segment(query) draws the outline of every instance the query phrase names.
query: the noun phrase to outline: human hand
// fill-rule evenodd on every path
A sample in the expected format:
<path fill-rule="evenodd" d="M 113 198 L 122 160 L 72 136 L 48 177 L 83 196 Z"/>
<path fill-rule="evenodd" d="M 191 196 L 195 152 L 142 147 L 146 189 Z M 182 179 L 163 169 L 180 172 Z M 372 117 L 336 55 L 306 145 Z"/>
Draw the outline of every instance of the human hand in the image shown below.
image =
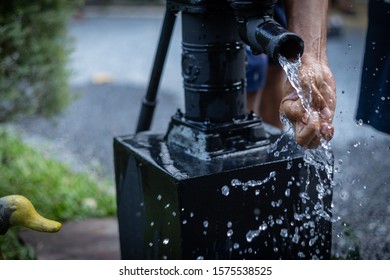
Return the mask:
<path fill-rule="evenodd" d="M 327 64 L 327 60 L 319 61 L 308 55 L 302 55 L 302 64 L 298 71 L 298 79 L 300 86 L 300 90 L 296 90 L 289 81 L 286 82 L 285 91 L 285 95 L 281 102 L 280 113 L 292 122 L 296 143 L 307 148 L 315 148 L 319 146 L 322 138 L 327 141 L 332 139 L 334 132 L 334 127 L 332 123 L 336 104 L 336 94 L 334 78 Z"/>

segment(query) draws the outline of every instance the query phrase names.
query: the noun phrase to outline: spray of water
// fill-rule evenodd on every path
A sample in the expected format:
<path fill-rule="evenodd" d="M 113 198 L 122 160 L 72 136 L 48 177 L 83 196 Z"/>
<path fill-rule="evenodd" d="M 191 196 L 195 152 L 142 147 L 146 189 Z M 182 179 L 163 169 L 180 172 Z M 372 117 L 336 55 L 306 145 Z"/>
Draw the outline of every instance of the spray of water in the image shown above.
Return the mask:
<path fill-rule="evenodd" d="M 323 198 L 327 195 L 331 193 L 331 189 L 333 186 L 333 156 L 332 156 L 330 143 L 324 139 L 319 135 L 321 138 L 320 142 L 321 144 L 317 149 L 306 149 L 304 152 L 304 158 L 307 168 L 307 172 L 310 172 L 310 166 L 314 167 L 315 176 L 318 178 L 318 183 L 316 187 L 320 204 L 316 205 L 315 209 L 318 216 L 328 220 L 334 221 L 325 209 Z M 301 61 L 300 57 L 294 61 L 288 60 L 280 55 L 279 62 L 286 74 L 289 81 L 296 91 L 303 107 L 308 114 L 319 114 L 311 105 L 313 99 L 312 96 L 312 91 L 310 87 L 305 93 L 300 83 L 299 76 L 299 69 L 301 66 Z M 326 174 L 326 178 L 322 178 L 323 171 Z M 309 187 L 310 182 L 306 182 L 306 188 Z M 291 124 L 289 124 L 290 128 Z"/>
<path fill-rule="evenodd" d="M 282 56 L 279 56 L 279 63 L 284 70 L 290 83 L 296 91 L 298 96 L 305 111 L 310 115 L 314 114 L 318 114 L 311 105 L 313 100 L 312 95 L 312 91 L 310 87 L 305 91 L 302 87 L 300 83 L 299 76 L 299 70 L 302 64 L 300 56 L 295 60 L 291 61 Z M 306 163 L 314 166 L 316 170 L 325 170 L 327 175 L 327 179 L 331 181 L 332 177 L 332 166 L 333 160 L 331 150 L 331 146 L 329 142 L 324 139 L 319 135 L 321 139 L 321 144 L 318 148 L 314 149 L 309 149 L 305 150 L 305 155 L 304 159 Z M 286 123 L 286 120 L 283 122 Z"/>

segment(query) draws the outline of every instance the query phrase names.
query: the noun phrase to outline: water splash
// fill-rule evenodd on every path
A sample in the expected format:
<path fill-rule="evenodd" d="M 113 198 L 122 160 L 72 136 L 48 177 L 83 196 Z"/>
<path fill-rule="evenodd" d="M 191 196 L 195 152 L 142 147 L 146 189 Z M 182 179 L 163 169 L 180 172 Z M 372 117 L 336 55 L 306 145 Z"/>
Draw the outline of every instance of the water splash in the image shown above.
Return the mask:
<path fill-rule="evenodd" d="M 301 58 L 299 57 L 295 60 L 292 61 L 282 56 L 279 56 L 279 63 L 282 67 L 286 74 L 288 79 L 295 90 L 302 103 L 302 105 L 306 112 L 310 113 L 313 111 L 311 107 L 312 97 L 312 92 L 310 87 L 308 91 L 304 91 L 301 86 L 300 84 L 299 77 L 298 72 L 299 74 L 299 69 L 301 66 Z"/>
<path fill-rule="evenodd" d="M 311 106 L 313 98 L 312 95 L 312 90 L 309 83 L 309 89 L 303 89 L 300 83 L 299 76 L 299 70 L 302 64 L 300 56 L 299 58 L 293 61 L 289 60 L 282 56 L 279 56 L 279 62 L 286 74 L 289 81 L 293 87 L 296 91 L 298 96 L 305 111 L 310 115 L 315 114 L 320 114 L 316 111 Z M 314 149 L 305 149 L 305 162 L 312 165 L 317 169 L 325 169 L 329 179 L 332 173 L 333 167 L 333 160 L 330 143 L 321 137 L 321 144 L 318 148 Z M 288 123 L 290 128 L 292 126 Z"/>
<path fill-rule="evenodd" d="M 330 143 L 320 136 L 320 146 L 315 149 L 304 149 L 304 160 L 307 166 L 313 166 L 315 169 L 315 175 L 319 180 L 319 185 L 316 187 L 319 192 L 319 198 L 323 198 L 325 194 L 323 190 L 327 189 L 326 185 L 330 183 L 333 186 L 333 157 Z M 291 61 L 281 56 L 279 58 L 279 62 L 285 72 L 290 83 L 296 91 L 298 96 L 305 111 L 310 115 L 319 113 L 312 108 L 311 104 L 313 99 L 312 96 L 312 90 L 309 84 L 309 88 L 304 90 L 300 84 L 299 75 L 299 69 L 301 66 L 301 61 L 300 56 L 296 61 Z M 322 178 L 320 171 L 325 171 L 326 178 Z M 310 182 L 306 182 L 308 188 Z M 310 172 L 309 168 L 307 172 Z M 290 128 L 291 124 L 289 124 Z"/>
<path fill-rule="evenodd" d="M 240 188 L 244 191 L 246 191 L 250 188 L 257 187 L 265 184 L 271 180 L 276 180 L 276 171 L 271 171 L 269 175 L 265 178 L 262 180 L 249 180 L 245 182 L 240 181 L 242 180 L 236 179 L 232 179 L 231 182 L 231 188 Z M 230 192 L 230 187 L 226 185 L 221 188 L 221 192 L 224 196 L 228 196 Z M 259 190 L 256 190 L 258 196 L 258 194 Z"/>
<path fill-rule="evenodd" d="M 292 177 L 283 190 L 284 196 L 270 199 L 269 204 L 276 210 L 266 218 L 260 215 L 260 209 L 254 209 L 255 218 L 257 222 L 255 227 L 247 229 L 245 236 L 247 242 L 250 243 L 263 237 L 266 239 L 275 234 L 274 241 L 265 241 L 266 247 L 273 246 L 282 238 L 285 246 L 292 243 L 304 248 L 313 247 L 309 257 L 303 252 L 298 252 L 298 257 L 303 258 L 310 257 L 314 259 L 319 257 L 320 250 L 315 255 L 314 250 L 326 240 L 323 230 L 317 226 L 323 220 L 334 222 L 325 201 L 331 195 L 333 186 L 333 157 L 329 141 L 321 139 L 319 148 L 313 149 L 306 149 L 299 147 L 304 153 L 304 163 L 298 163 L 298 169 L 306 168 L 307 172 L 303 177 Z M 297 93 L 303 107 L 308 114 L 320 114 L 312 106 L 312 92 L 310 88 L 304 90 L 299 83 L 298 73 L 301 62 L 299 58 L 297 61 L 291 62 L 286 60 L 281 63 Z M 252 188 L 256 197 L 264 192 L 264 188 L 257 188 L 273 180 L 275 181 L 277 176 L 284 176 L 283 172 L 271 171 L 264 179 L 243 181 L 236 179 L 231 180 L 230 184 L 221 186 L 221 194 L 226 197 L 232 194 L 237 190 L 247 191 Z M 287 130 L 269 147 L 268 151 L 274 158 L 282 157 L 288 160 L 287 171 L 293 167 L 293 159 L 289 157 L 290 145 L 294 141 L 291 135 L 292 126 L 287 119 L 281 119 Z M 283 203 L 296 196 L 295 186 L 299 188 L 300 208 L 291 220 L 287 214 L 278 214 L 279 210 L 285 211 L 289 209 L 282 209 Z M 288 145 L 281 147 L 280 142 L 288 134 L 290 139 Z M 230 238 L 233 233 L 233 228 L 228 227 L 226 235 Z M 277 250 L 283 250 L 283 247 L 269 247 Z M 276 186 L 272 185 L 269 191 L 274 191 Z M 249 245 L 242 243 L 242 250 Z M 234 249 L 239 249 L 238 243 Z M 239 231 L 235 231 L 237 236 Z"/>

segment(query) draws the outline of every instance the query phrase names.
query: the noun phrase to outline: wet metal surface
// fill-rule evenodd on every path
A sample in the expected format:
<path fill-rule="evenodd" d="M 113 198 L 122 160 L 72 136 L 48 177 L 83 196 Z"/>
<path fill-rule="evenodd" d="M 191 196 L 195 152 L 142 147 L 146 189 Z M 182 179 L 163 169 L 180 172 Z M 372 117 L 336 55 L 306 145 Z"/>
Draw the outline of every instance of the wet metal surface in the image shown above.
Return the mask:
<path fill-rule="evenodd" d="M 330 259 L 332 219 L 329 214 L 332 194 L 329 182 L 317 178 L 327 178 L 323 171 L 316 172 L 304 164 L 302 151 L 295 148 L 291 137 L 269 139 L 277 146 L 272 149 L 285 152 L 272 153 L 271 144 L 259 149 L 253 149 L 232 153 L 206 161 L 186 154 L 181 148 L 166 144 L 163 136 L 149 133 L 141 133 L 134 136 L 116 138 L 114 145 L 116 170 L 118 213 L 122 258 L 127 259 Z"/>

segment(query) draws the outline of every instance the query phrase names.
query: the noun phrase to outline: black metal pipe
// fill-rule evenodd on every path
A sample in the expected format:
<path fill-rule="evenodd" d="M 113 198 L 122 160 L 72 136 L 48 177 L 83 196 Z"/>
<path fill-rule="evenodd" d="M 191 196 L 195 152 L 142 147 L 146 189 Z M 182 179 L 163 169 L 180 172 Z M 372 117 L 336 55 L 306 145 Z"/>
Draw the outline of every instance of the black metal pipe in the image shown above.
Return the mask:
<path fill-rule="evenodd" d="M 161 76 L 165 61 L 168 49 L 174 26 L 176 15 L 173 11 L 167 8 L 165 14 L 162 28 L 157 49 L 147 91 L 146 95 L 142 102 L 142 105 L 138 120 L 136 131 L 137 133 L 143 131 L 149 130 L 152 122 L 155 107 L 157 103 L 156 100 L 157 93 L 160 82 Z"/>
<path fill-rule="evenodd" d="M 192 13 L 182 12 L 183 47 L 182 60 L 182 71 L 185 93 L 185 115 L 188 120 L 199 122 L 209 121 L 215 123 L 231 122 L 234 119 L 243 119 L 246 113 L 245 94 L 245 53 L 244 46 L 238 35 L 234 15 L 232 11 L 226 11 L 223 13 L 209 13 L 200 15 Z"/>
<path fill-rule="evenodd" d="M 240 0 L 228 0 L 231 7 L 235 12 L 239 33 L 242 40 L 249 45 L 254 53 L 264 53 L 277 63 L 280 54 L 288 59 L 294 59 L 303 54 L 304 44 L 302 39 L 296 34 L 287 30 L 279 24 L 273 19 L 273 10 L 277 0 L 264 0 L 260 1 Z"/>
<path fill-rule="evenodd" d="M 294 33 L 287 30 L 275 21 L 274 21 L 272 17 L 266 16 L 259 18 L 252 18 L 247 21 L 245 25 L 244 32 L 246 32 L 245 36 L 253 51 L 266 54 L 277 63 L 280 55 L 285 57 L 288 59 L 295 59 L 302 55 L 304 48 L 304 42 L 299 36 Z"/>

